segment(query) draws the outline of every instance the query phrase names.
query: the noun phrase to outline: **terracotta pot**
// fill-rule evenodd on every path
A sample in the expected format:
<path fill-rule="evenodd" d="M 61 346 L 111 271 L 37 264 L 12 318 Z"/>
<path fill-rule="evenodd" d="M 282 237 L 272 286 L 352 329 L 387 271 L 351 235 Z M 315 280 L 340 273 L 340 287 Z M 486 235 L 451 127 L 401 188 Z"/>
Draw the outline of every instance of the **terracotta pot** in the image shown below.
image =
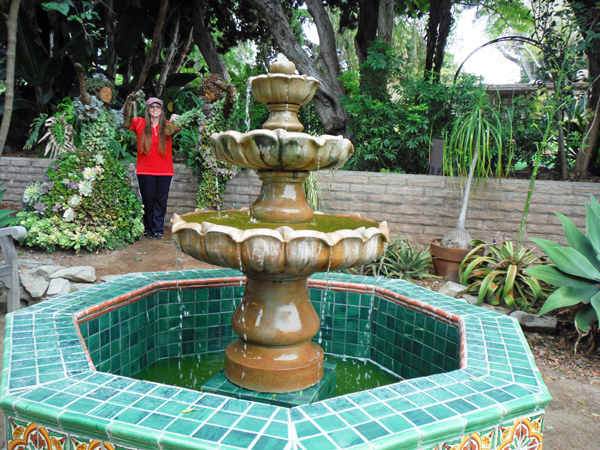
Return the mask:
<path fill-rule="evenodd" d="M 431 240 L 430 247 L 433 258 L 433 263 L 436 273 L 445 279 L 450 281 L 459 282 L 459 266 L 471 249 L 465 249 L 450 247 L 445 247 L 440 245 L 441 239 Z M 477 252 L 478 255 L 483 255 L 483 249 Z"/>

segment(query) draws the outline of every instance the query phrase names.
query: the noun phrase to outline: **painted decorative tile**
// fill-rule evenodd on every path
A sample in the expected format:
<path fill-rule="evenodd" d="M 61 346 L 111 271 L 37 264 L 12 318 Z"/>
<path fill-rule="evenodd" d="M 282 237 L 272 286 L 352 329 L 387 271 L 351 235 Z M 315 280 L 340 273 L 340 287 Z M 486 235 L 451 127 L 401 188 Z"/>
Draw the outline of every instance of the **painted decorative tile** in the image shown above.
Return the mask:
<path fill-rule="evenodd" d="M 8 450 L 68 450 L 68 442 L 66 434 L 40 426 L 34 423 L 29 423 L 8 417 L 8 425 L 9 436 Z"/>
<path fill-rule="evenodd" d="M 455 441 L 447 442 L 439 448 L 441 450 L 495 450 L 494 442 L 494 438 L 496 431 L 496 426 L 488 430 L 478 433 L 473 433 Z"/>
<path fill-rule="evenodd" d="M 18 419 L 7 417 L 7 440 L 8 444 L 7 446 L 8 450 L 35 450 L 37 447 L 37 424 L 18 420 Z"/>
<path fill-rule="evenodd" d="M 75 450 L 116 450 L 113 444 L 96 440 L 70 435 L 70 440 L 72 444 L 72 449 Z"/>
<path fill-rule="evenodd" d="M 45 441 L 51 445 L 37 448 L 39 450 L 69 450 L 70 448 L 67 434 L 48 428 L 42 426 L 38 426 L 38 431 L 41 435 L 45 437 Z"/>
<path fill-rule="evenodd" d="M 500 441 L 497 450 L 542 450 L 542 443 L 543 439 L 541 434 L 544 415 L 528 418 L 517 418 L 511 426 L 499 425 L 499 437 Z"/>

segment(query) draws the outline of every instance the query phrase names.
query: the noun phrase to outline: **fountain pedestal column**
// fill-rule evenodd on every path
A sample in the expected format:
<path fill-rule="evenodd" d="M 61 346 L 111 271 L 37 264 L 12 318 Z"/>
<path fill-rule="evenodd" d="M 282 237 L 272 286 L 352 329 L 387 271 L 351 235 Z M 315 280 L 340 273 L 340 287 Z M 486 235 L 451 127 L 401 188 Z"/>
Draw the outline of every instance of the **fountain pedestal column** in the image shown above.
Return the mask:
<path fill-rule="evenodd" d="M 234 314 L 232 321 L 233 330 L 241 338 L 229 345 L 226 350 L 225 374 L 230 381 L 246 389 L 262 392 L 281 393 L 303 390 L 317 383 L 323 377 L 323 349 L 310 341 L 319 330 L 320 321 L 309 299 L 308 292 L 307 278 L 295 279 L 274 279 L 255 274 L 247 274 L 246 290 L 243 299 Z"/>
<path fill-rule="evenodd" d="M 256 200 L 250 207 L 251 214 L 256 220 L 271 222 L 291 223 L 308 222 L 314 217 L 314 211 L 306 199 L 303 189 L 303 184 L 309 176 L 309 172 L 293 171 L 295 172 L 276 171 L 258 170 L 257 174 L 262 183 L 261 190 L 259 195 Z"/>

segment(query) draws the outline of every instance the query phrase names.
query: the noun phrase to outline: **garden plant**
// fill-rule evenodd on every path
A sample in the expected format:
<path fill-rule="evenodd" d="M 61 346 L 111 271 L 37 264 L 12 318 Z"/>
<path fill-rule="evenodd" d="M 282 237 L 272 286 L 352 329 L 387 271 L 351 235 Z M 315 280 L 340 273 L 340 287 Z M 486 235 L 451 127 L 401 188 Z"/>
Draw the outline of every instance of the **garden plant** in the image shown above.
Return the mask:
<path fill-rule="evenodd" d="M 387 278 L 405 279 L 410 282 L 415 278 L 440 278 L 430 272 L 433 270 L 432 257 L 429 247 L 423 249 L 410 243 L 407 238 L 399 237 L 389 244 L 385 253 L 377 259 L 364 267 L 363 275 L 372 276 L 383 276 Z M 357 273 L 359 269 L 351 269 L 351 273 Z"/>
<path fill-rule="evenodd" d="M 578 305 L 579 309 L 575 317 L 575 324 L 580 336 L 587 334 L 593 324 L 600 316 L 600 204 L 592 195 L 589 204 L 586 203 L 586 233 L 581 232 L 570 219 L 560 213 L 556 213 L 562 224 L 568 246 L 564 247 L 552 241 L 541 239 L 531 238 L 548 256 L 553 265 L 534 266 L 525 269 L 525 273 L 550 284 L 558 288 L 547 298 L 538 315 L 543 315 L 556 309 Z"/>
<path fill-rule="evenodd" d="M 99 90 L 107 84 L 88 80 L 88 85 L 97 90 L 90 91 L 91 97 L 83 88 L 81 97 L 73 101 L 73 115 L 80 124 L 80 145 L 73 149 L 69 147 L 57 148 L 58 157 L 47 170 L 45 179 L 30 184 L 25 190 L 22 202 L 24 210 L 18 214 L 19 223 L 28 230 L 23 242 L 29 246 L 50 251 L 57 249 L 73 249 L 77 251 L 83 248 L 92 251 L 118 248 L 139 238 L 144 230 L 141 221 L 141 203 L 131 188 L 127 170 L 110 149 L 117 133 L 117 129 L 122 120 L 122 114 L 109 106 L 110 99 L 104 97 L 105 102 L 98 97 Z M 51 124 L 49 132 L 53 131 Z"/>
<path fill-rule="evenodd" d="M 472 240 L 473 249 L 465 258 L 460 267 L 460 280 L 461 284 L 468 286 L 468 292 L 475 292 L 478 296 L 478 306 L 485 302 L 492 305 L 506 305 L 512 310 L 520 309 L 527 310 L 547 296 L 547 289 L 533 276 L 526 273 L 525 269 L 543 263 L 543 257 L 534 254 L 531 249 L 522 247 L 517 250 L 511 241 L 503 241 L 500 245 L 488 244 L 480 240 Z M 479 250 L 483 251 L 487 248 L 489 252 L 482 256 L 478 255 Z"/>

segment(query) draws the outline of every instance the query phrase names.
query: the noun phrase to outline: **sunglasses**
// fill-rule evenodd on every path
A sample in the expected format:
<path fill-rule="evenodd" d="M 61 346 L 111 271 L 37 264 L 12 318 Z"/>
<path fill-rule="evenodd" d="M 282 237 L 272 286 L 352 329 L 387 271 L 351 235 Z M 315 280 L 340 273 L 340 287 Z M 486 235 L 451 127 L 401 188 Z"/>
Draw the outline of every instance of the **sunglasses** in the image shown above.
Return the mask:
<path fill-rule="evenodd" d="M 158 104 L 153 104 L 148 107 L 150 109 L 163 109 L 161 108 L 163 107 Z"/>

